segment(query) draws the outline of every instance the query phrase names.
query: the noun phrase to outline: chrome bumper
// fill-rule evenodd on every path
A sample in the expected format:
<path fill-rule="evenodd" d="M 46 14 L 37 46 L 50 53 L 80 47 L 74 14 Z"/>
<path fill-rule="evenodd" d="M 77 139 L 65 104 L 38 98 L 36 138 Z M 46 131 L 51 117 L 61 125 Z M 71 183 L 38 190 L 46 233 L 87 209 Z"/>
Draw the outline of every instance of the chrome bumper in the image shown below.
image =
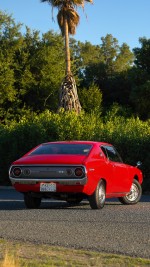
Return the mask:
<path fill-rule="evenodd" d="M 21 184 L 30 184 L 28 185 L 39 183 L 52 183 L 50 182 L 58 183 L 64 185 L 85 185 L 87 182 L 87 177 L 85 177 L 81 179 L 62 179 L 56 178 L 58 179 L 52 178 L 54 179 L 48 178 L 50 179 L 44 178 L 31 179 L 29 178 L 16 178 L 10 177 L 10 178 L 12 185 L 16 183 Z"/>

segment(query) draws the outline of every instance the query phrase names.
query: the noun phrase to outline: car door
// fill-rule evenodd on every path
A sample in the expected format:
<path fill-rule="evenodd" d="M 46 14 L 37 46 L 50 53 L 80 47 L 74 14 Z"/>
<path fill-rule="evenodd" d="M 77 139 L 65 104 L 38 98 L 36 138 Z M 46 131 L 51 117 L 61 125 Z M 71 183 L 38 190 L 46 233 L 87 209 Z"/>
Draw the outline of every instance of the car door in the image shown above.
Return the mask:
<path fill-rule="evenodd" d="M 103 146 L 102 149 L 105 154 L 106 155 L 108 160 L 107 167 L 109 171 L 108 191 L 110 193 L 120 193 L 129 192 L 130 186 L 130 181 L 128 175 L 128 166 L 125 164 L 123 162 L 120 156 L 116 150 L 113 146 L 107 145 L 108 146 Z"/>

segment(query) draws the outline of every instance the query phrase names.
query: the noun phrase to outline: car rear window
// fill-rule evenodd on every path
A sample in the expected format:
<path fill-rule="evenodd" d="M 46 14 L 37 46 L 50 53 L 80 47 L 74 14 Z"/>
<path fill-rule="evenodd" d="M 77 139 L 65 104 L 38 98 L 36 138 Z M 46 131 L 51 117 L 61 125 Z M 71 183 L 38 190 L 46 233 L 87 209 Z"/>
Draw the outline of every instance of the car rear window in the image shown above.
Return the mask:
<path fill-rule="evenodd" d="M 86 144 L 43 144 L 37 148 L 32 152 L 29 154 L 32 155 L 51 154 L 62 154 L 67 155 L 65 154 L 78 155 L 87 155 L 90 151 L 92 147 L 92 145 Z"/>

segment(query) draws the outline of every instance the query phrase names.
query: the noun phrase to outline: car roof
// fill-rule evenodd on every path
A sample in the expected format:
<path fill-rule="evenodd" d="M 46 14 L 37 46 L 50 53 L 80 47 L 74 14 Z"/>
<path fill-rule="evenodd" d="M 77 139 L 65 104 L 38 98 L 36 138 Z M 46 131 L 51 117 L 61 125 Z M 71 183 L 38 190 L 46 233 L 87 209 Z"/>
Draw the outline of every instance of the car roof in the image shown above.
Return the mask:
<path fill-rule="evenodd" d="M 105 142 L 93 141 L 84 141 L 80 140 L 82 141 L 75 140 L 71 140 L 69 141 L 62 141 L 48 142 L 42 144 L 42 145 L 51 144 L 83 144 L 96 145 L 100 145 L 98 146 L 105 145 L 112 145 L 110 144 Z"/>

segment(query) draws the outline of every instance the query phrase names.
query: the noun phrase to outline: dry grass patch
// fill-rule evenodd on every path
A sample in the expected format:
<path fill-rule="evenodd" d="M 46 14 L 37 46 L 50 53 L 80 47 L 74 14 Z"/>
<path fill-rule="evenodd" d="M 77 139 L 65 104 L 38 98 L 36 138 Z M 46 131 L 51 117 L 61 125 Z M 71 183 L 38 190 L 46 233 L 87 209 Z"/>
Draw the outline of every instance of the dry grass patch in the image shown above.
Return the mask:
<path fill-rule="evenodd" d="M 16 242 L 10 241 L 0 240 L 0 267 L 86 267 L 131 267 L 146 267 L 150 266 L 150 260 L 146 259 L 128 257 L 119 255 L 102 253 L 72 249 L 57 247 L 46 245 L 27 243 Z"/>

